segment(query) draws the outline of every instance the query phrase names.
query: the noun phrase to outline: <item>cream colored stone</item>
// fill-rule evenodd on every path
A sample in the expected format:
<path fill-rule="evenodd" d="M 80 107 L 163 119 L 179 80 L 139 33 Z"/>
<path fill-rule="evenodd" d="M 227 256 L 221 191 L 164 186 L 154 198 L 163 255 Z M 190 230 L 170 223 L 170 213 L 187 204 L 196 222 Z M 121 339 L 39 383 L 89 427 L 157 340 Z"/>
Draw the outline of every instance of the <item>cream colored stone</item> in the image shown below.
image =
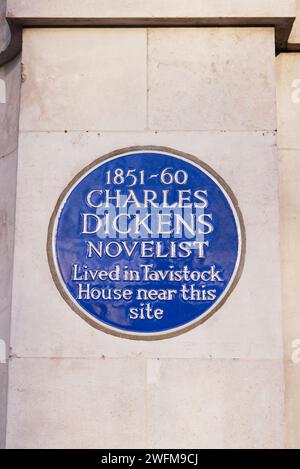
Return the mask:
<path fill-rule="evenodd" d="M 175 130 L 250 130 L 275 128 L 274 113 L 275 106 L 273 62 L 274 48 L 274 35 L 272 29 L 240 28 L 195 28 L 167 29 L 149 29 L 149 75 L 148 79 L 149 95 L 149 124 L 152 129 Z M 65 29 L 49 29 L 37 30 L 27 29 L 24 34 L 23 63 L 24 79 L 22 97 L 21 130 L 143 130 L 146 126 L 146 30 L 134 29 L 102 29 L 77 30 Z M 65 61 L 60 61 L 58 52 L 62 42 L 64 46 Z M 207 53 L 208 43 L 212 49 L 212 55 Z M 261 96 L 258 104 L 256 97 L 260 92 Z M 245 48 L 250 52 L 245 56 Z"/>
<path fill-rule="evenodd" d="M 0 363 L 0 449 L 3 449 L 5 447 L 6 433 L 6 421 L 7 401 L 7 395 L 8 373 L 8 364 Z"/>
<path fill-rule="evenodd" d="M 285 426 L 286 430 L 285 445 L 287 449 L 299 449 L 300 443 L 300 424 L 299 426 L 300 416 L 299 398 L 300 392 L 300 372 L 299 368 L 300 366 L 299 361 L 300 355 L 299 351 L 300 347 L 300 340 L 298 343 L 298 347 L 297 358 L 299 362 L 295 363 L 288 361 L 285 364 Z"/>
<path fill-rule="evenodd" d="M 265 129 L 272 130 L 276 129 L 275 113 L 274 58 L 274 34 L 272 29 L 242 28 L 181 28 L 149 29 L 149 77 L 148 81 L 149 93 L 149 127 L 154 130 L 261 130 Z"/>
<path fill-rule="evenodd" d="M 276 58 L 277 81 L 277 105 L 278 127 L 278 144 L 279 148 L 300 149 L 300 71 L 300 56 L 296 53 L 292 53 L 288 54 L 281 54 Z"/>
<path fill-rule="evenodd" d="M 13 358 L 10 365 L 10 389 L 8 413 L 8 447 L 137 447 L 281 447 L 283 443 L 283 414 L 282 325 L 279 269 L 277 163 L 274 131 L 275 121 L 274 35 L 272 29 L 192 29 L 150 30 L 147 38 L 146 30 L 26 30 L 24 37 L 24 74 L 19 161 L 13 298 L 12 349 Z M 51 278 L 46 255 L 47 229 L 51 213 L 62 190 L 83 167 L 101 155 L 122 147 L 147 144 L 169 146 L 195 155 L 210 165 L 226 180 L 238 199 L 245 220 L 247 235 L 247 252 L 244 273 L 235 291 L 216 315 L 195 330 L 173 339 L 149 343 L 130 341 L 109 336 L 91 327 L 74 313 L 60 296 Z M 205 109 L 195 98 L 199 91 L 216 95 L 216 100 L 207 101 Z M 53 13 L 54 3 L 22 3 L 18 6 L 45 8 Z M 154 129 L 175 129 L 157 133 L 144 130 L 147 124 Z M 75 12 L 79 4 L 83 13 L 88 4 L 71 2 Z M 206 6 L 217 11 L 217 3 L 209 1 Z M 59 14 L 72 5 L 65 2 Z M 100 2 L 88 5 L 99 9 Z M 101 89 L 102 95 L 98 98 L 95 89 Z M 71 128 L 82 131 L 64 133 Z M 192 59 L 191 48 L 198 60 Z M 97 65 L 90 57 L 98 57 Z"/>
<path fill-rule="evenodd" d="M 149 0 L 145 1 L 137 0 L 64 0 L 63 3 L 58 0 L 8 0 L 7 5 L 8 16 L 15 17 L 70 17 L 148 17 L 234 17 L 266 17 L 271 16 L 278 17 L 295 15 L 295 4 L 294 0 L 254 0 L 249 1 L 241 0 L 203 0 L 200 2 L 197 0 Z"/>
<path fill-rule="evenodd" d="M 113 360 L 93 359 L 54 360 L 38 359 L 14 359 L 10 364 L 10 386 L 8 410 L 7 448 L 14 448 L 137 448 L 146 446 L 145 431 L 144 383 L 145 365 L 141 360 Z"/>
<path fill-rule="evenodd" d="M 286 447 L 291 448 L 300 448 L 299 402 L 300 376 L 300 313 L 298 293 L 299 287 L 299 273 L 300 255 L 299 250 L 300 226 L 300 150 L 281 150 L 279 154 L 280 194 L 280 211 L 281 221 L 280 225 L 281 243 L 283 318 L 285 365 L 285 403 L 286 425 Z"/>
<path fill-rule="evenodd" d="M 249 359 L 281 357 L 282 353 L 277 200 L 277 168 L 274 144 L 275 140 L 273 133 L 208 133 L 204 132 L 170 133 L 62 133 L 23 133 L 20 137 L 19 174 L 14 280 L 12 340 L 14 353 L 20 356 L 104 356 L 115 357 L 208 357 L 229 358 L 233 357 Z M 72 311 L 61 297 L 51 278 L 46 255 L 46 241 L 48 225 L 51 213 L 62 190 L 77 173 L 94 159 L 113 150 L 131 145 L 166 145 L 195 155 L 213 167 L 228 183 L 237 197 L 245 219 L 247 236 L 247 252 L 244 272 L 236 289 L 221 310 L 204 324 L 184 335 L 168 340 L 148 343 L 131 341 L 110 336 L 96 330 L 87 324 Z"/>
<path fill-rule="evenodd" d="M 299 401 L 299 390 L 300 382 L 299 363 L 300 331 L 298 291 L 299 287 L 299 272 L 300 206 L 299 202 L 300 172 L 300 139 L 299 135 L 300 115 L 300 62 L 297 54 L 284 54 L 277 59 L 277 69 L 278 77 L 277 81 L 278 111 L 278 136 L 279 144 L 283 149 L 279 152 L 280 196 L 280 220 L 282 284 L 284 344 L 285 362 L 285 403 L 286 425 L 286 447 L 291 448 L 300 448 Z"/>
<path fill-rule="evenodd" d="M 75 29 L 37 29 L 26 29 L 24 32 L 22 60 L 24 81 L 22 91 L 20 126 L 22 131 L 37 130 L 102 130 L 144 130 L 146 122 L 146 31 L 142 29 Z"/>
<path fill-rule="evenodd" d="M 250 361 L 246 360 L 161 360 L 158 365 L 157 361 L 149 360 L 147 365 L 148 389 L 148 430 L 150 447 L 163 448 L 282 448 L 284 440 L 283 429 L 283 369 L 281 361 L 273 360 Z"/>
<path fill-rule="evenodd" d="M 300 194 L 299 190 L 300 184 L 300 151 L 285 150 L 279 152 L 280 160 L 280 209 L 281 221 L 280 225 L 281 231 L 281 249 L 282 271 L 283 295 L 284 326 L 285 334 L 285 348 L 287 359 L 291 357 L 292 345 L 293 341 L 300 338 L 300 309 L 297 292 L 298 291 L 300 255 L 299 250 L 300 228 Z"/>
<path fill-rule="evenodd" d="M 300 0 L 295 0 L 296 8 L 296 15 L 295 13 L 296 18 L 293 26 L 291 34 L 289 38 L 289 43 L 300 43 Z"/>

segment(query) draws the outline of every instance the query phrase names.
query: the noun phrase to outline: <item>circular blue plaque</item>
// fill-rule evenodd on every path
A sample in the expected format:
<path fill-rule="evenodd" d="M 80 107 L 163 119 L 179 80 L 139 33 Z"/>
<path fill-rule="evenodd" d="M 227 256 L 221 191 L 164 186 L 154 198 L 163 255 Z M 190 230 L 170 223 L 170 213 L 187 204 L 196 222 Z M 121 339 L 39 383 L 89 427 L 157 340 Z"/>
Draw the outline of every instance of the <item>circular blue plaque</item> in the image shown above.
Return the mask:
<path fill-rule="evenodd" d="M 95 327 L 115 335 L 133 339 L 154 340 L 173 336 L 195 327 L 216 312 L 225 301 L 237 283 L 243 267 L 245 244 L 245 233 L 242 217 L 235 197 L 225 182 L 206 164 L 195 157 L 169 148 L 155 147 L 132 147 L 117 151 L 98 159 L 79 173 L 61 194 L 51 218 L 48 234 L 48 257 L 52 275 L 61 294 L 73 310 Z"/>

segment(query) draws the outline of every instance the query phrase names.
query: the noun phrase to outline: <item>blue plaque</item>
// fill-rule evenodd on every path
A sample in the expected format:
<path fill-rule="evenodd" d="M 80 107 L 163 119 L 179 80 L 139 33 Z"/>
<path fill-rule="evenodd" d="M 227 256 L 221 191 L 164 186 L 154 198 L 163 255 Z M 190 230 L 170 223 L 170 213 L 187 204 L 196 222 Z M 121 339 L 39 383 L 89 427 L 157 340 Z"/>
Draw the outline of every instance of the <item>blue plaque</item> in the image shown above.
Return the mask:
<path fill-rule="evenodd" d="M 237 283 L 242 271 L 245 247 L 245 235 L 242 217 L 233 193 L 219 175 L 206 164 L 194 157 L 169 148 L 155 147 L 132 147 L 117 151 L 98 159 L 79 173 L 61 194 L 50 221 L 48 236 L 48 259 L 55 283 L 63 297 L 74 311 L 96 328 L 118 336 L 135 339 L 152 340 L 173 336 L 191 329 L 210 317 L 225 301 Z"/>

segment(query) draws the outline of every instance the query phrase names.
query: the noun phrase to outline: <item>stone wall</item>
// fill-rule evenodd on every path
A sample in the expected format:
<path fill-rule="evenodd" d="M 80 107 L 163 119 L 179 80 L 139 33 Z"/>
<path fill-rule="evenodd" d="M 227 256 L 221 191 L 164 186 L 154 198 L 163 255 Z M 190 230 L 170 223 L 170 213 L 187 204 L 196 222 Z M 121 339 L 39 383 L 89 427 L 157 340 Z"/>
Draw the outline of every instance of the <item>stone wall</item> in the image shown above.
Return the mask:
<path fill-rule="evenodd" d="M 9 353 L 10 319 L 11 307 L 12 275 L 14 240 L 15 198 L 16 186 L 17 148 L 18 134 L 19 103 L 20 77 L 20 57 L 0 69 L 0 447 L 5 446 L 7 394 L 7 377 L 8 367 L 7 360 Z M 5 19 L 6 2 L 2 1 L 0 5 L 0 51 L 4 50 L 8 42 L 9 32 Z"/>
<path fill-rule="evenodd" d="M 284 443 L 284 387 L 278 210 L 274 33 L 273 28 L 107 28 L 103 29 L 25 29 L 23 35 L 23 80 L 21 98 L 12 324 L 7 439 L 7 447 L 226 447 L 282 447 Z M 113 150 L 132 145 L 162 145 L 193 154 L 209 164 L 226 180 L 238 199 L 246 225 L 247 247 L 244 271 L 237 288 L 218 314 L 194 330 L 172 339 L 150 343 L 120 339 L 95 330 L 72 312 L 62 299 L 53 283 L 47 262 L 46 241 L 50 215 L 62 190 L 81 169 L 96 158 Z"/>
<path fill-rule="evenodd" d="M 299 364 L 300 360 L 300 325 L 299 316 L 300 312 L 298 296 L 299 271 L 300 205 L 299 185 L 300 181 L 300 134 L 299 130 L 300 122 L 300 54 L 292 53 L 280 55 L 277 59 L 277 96 L 278 118 L 278 137 L 280 180 L 280 192 L 281 246 L 284 324 L 285 359 L 285 397 L 286 419 L 286 445 L 290 448 L 299 448 L 300 444 L 299 404 L 300 382 Z"/>

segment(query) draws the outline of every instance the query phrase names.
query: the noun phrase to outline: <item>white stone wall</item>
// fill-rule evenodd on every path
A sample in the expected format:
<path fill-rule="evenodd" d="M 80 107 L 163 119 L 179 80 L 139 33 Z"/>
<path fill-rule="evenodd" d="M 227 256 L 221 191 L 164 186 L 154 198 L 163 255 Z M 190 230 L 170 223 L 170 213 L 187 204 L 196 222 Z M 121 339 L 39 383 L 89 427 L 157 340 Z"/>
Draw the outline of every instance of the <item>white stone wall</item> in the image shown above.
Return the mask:
<path fill-rule="evenodd" d="M 291 34 L 289 38 L 289 43 L 294 44 L 300 44 L 300 0 L 295 0 L 296 11 L 295 14 L 296 17 L 295 20 Z"/>
<path fill-rule="evenodd" d="M 300 99 L 300 55 L 296 53 L 282 54 L 276 59 L 277 74 L 278 137 L 280 180 L 280 189 L 281 247 L 284 326 L 285 372 L 286 446 L 290 448 L 300 448 L 300 413 L 299 409 L 300 379 L 300 312 L 298 292 L 300 255 L 299 250 L 300 228 Z"/>
<path fill-rule="evenodd" d="M 294 16 L 295 10 L 295 0 L 185 0 L 109 0 L 65 0 L 62 2 L 59 0 L 7 0 L 7 15 L 13 17 L 22 17 L 26 18 L 35 17 L 82 17 L 87 18 L 99 17 L 103 18 L 110 17 L 122 18 L 137 17 L 149 17 L 153 18 L 157 17 L 176 18 L 181 17 L 185 18 L 204 17 L 240 17 L 244 18 L 251 17 L 283 17 Z"/>
<path fill-rule="evenodd" d="M 23 31 L 23 78 L 21 104 L 12 324 L 7 443 L 8 448 L 53 447 L 206 447 L 277 448 L 283 446 L 283 393 L 284 389 L 278 213 L 274 34 L 272 29 L 243 28 L 161 29 L 30 29 Z M 247 246 L 245 267 L 238 286 L 218 314 L 196 329 L 176 338 L 150 343 L 120 339 L 95 330 L 70 310 L 54 286 L 47 262 L 46 249 L 47 228 L 52 210 L 63 188 L 84 166 L 105 153 L 125 146 L 150 144 L 167 146 L 196 155 L 215 169 L 228 183 L 238 199 L 246 224 Z"/>

